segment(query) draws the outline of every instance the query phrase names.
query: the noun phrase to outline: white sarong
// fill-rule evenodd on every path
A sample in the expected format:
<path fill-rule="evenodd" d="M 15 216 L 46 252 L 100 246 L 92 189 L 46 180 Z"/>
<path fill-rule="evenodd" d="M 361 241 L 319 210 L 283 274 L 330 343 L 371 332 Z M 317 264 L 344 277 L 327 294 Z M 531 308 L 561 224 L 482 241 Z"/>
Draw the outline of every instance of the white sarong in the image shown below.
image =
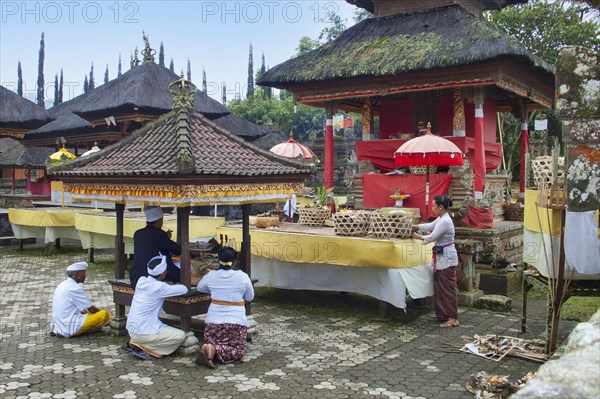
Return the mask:
<path fill-rule="evenodd" d="M 176 328 L 164 325 L 157 334 L 135 334 L 130 332 L 131 343 L 138 346 L 143 349 L 148 353 L 154 356 L 159 357 L 173 353 L 183 342 L 185 337 L 184 331 Z"/>

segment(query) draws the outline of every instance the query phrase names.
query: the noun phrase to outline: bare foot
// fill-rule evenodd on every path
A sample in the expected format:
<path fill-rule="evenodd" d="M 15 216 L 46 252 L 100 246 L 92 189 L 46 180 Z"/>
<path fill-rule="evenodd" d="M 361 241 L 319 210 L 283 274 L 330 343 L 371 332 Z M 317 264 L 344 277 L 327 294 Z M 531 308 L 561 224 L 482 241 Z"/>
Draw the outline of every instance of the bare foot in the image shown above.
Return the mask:
<path fill-rule="evenodd" d="M 442 328 L 459 327 L 460 325 L 459 321 L 456 319 L 449 319 L 447 322 L 440 324 L 441 329 Z"/>
<path fill-rule="evenodd" d="M 215 366 L 211 359 L 208 358 L 206 350 L 207 345 L 203 345 L 201 348 L 200 352 L 197 357 L 195 361 L 196 364 L 208 367 L 209 368 L 213 369 L 216 367 Z"/>

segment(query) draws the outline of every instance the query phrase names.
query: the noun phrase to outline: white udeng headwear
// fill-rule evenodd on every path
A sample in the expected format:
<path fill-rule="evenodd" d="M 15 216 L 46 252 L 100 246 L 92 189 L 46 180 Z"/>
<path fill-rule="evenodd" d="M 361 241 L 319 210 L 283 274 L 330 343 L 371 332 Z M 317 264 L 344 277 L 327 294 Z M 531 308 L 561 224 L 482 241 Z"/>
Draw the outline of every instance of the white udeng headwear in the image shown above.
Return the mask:
<path fill-rule="evenodd" d="M 77 271 L 86 270 L 88 266 L 87 262 L 77 262 L 68 266 L 67 271 Z"/>
<path fill-rule="evenodd" d="M 167 264 L 167 257 L 163 255 L 159 252 L 159 255 L 154 257 L 148 262 L 147 269 L 149 275 L 154 276 L 158 276 L 164 272 L 165 270 L 166 272 Z M 152 269 L 149 267 L 150 263 L 155 260 L 162 260 L 160 261 L 162 262 Z"/>
<path fill-rule="evenodd" d="M 144 211 L 146 218 L 146 223 L 150 223 L 154 222 L 163 218 L 163 212 L 161 208 L 159 207 L 145 207 Z"/>

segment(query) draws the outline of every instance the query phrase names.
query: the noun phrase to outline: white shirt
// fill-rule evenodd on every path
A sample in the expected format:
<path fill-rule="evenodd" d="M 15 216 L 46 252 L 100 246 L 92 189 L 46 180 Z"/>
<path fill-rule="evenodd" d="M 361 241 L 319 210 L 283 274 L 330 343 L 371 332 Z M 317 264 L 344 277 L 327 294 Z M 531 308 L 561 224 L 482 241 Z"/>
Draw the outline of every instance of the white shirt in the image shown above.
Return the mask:
<path fill-rule="evenodd" d="M 52 331 L 65 337 L 70 337 L 79 331 L 83 325 L 87 314 L 81 314 L 82 311 L 92 306 L 92 304 L 87 295 L 83 287 L 78 284 L 75 280 L 69 277 L 58 285 L 54 292 L 52 306 Z"/>
<path fill-rule="evenodd" d="M 446 245 L 454 242 L 455 230 L 450 214 L 446 213 L 443 216 L 439 217 L 430 223 L 419 224 L 419 229 L 422 231 L 429 231 L 432 233 L 423 236 L 423 245 L 433 242 L 437 245 Z M 437 254 L 436 259 L 436 270 L 443 270 L 458 265 L 458 255 L 454 245 L 450 245 L 446 247 L 445 246 L 443 254 Z"/>
<path fill-rule="evenodd" d="M 143 335 L 146 334 L 157 334 L 164 325 L 158 318 L 159 314 L 164 302 L 165 298 L 182 295 L 188 292 L 187 288 L 183 285 L 179 284 L 170 285 L 162 281 L 157 280 L 150 276 L 142 276 L 137 282 L 134 295 L 128 316 L 126 325 L 126 329 L 131 333 Z"/>
<path fill-rule="evenodd" d="M 239 270 L 213 270 L 203 277 L 197 285 L 197 290 L 200 292 L 210 293 L 212 299 L 222 301 L 230 302 L 251 301 L 254 297 L 254 290 L 250 279 L 247 274 Z M 223 324 L 228 323 L 242 325 L 247 325 L 245 306 L 236 306 L 220 305 L 211 303 L 208 310 L 206 318 L 206 323 L 213 324 Z"/>

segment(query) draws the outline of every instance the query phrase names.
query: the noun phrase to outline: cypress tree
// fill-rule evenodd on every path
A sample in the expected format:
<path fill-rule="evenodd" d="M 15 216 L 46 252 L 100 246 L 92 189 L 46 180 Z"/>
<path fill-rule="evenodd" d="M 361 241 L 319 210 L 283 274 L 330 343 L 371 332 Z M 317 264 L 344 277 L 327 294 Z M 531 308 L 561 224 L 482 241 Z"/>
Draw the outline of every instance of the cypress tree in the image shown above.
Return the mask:
<path fill-rule="evenodd" d="M 264 89 L 266 97 L 268 98 L 272 98 L 273 96 L 272 87 L 268 86 L 267 85 Z"/>
<path fill-rule="evenodd" d="M 251 98 L 254 94 L 254 85 L 253 64 L 253 50 L 252 45 L 250 42 L 249 49 L 248 74 L 247 87 L 247 93 L 246 97 Z"/>
<path fill-rule="evenodd" d="M 87 74 L 85 76 L 83 89 L 84 93 L 84 94 L 88 92 L 89 90 L 89 86 Z"/>
<path fill-rule="evenodd" d="M 59 104 L 59 89 L 58 74 L 55 74 L 54 89 L 54 97 L 53 106 L 55 106 Z"/>
<path fill-rule="evenodd" d="M 172 57 L 170 61 L 170 65 L 169 67 L 170 71 L 174 73 L 175 72 L 174 69 L 174 63 Z"/>
<path fill-rule="evenodd" d="M 108 65 L 107 63 L 105 72 L 104 77 L 104 84 L 108 83 L 109 79 L 109 72 Z"/>
<path fill-rule="evenodd" d="M 122 72 L 121 53 L 120 55 L 119 53 L 118 69 L 118 74 L 116 75 L 121 76 Z"/>
<path fill-rule="evenodd" d="M 224 82 L 222 86 L 222 101 L 223 105 L 225 105 L 227 101 L 226 88 L 226 83 Z"/>
<path fill-rule="evenodd" d="M 202 79 L 202 90 L 205 92 L 207 92 L 207 85 L 206 74 L 203 66 Z"/>
<path fill-rule="evenodd" d="M 22 70 L 20 60 L 18 63 L 17 73 L 18 77 L 17 88 L 17 94 L 21 96 L 23 96 L 23 85 Z"/>
<path fill-rule="evenodd" d="M 63 103 L 63 90 L 64 84 L 63 73 L 63 69 L 61 68 L 60 78 L 59 89 L 59 104 L 62 103 Z"/>
<path fill-rule="evenodd" d="M 45 48 L 44 37 L 44 33 L 42 32 L 41 36 L 39 53 L 38 68 L 37 91 L 37 101 L 38 105 L 44 106 L 44 73 L 43 69 L 44 69 Z"/>
<path fill-rule="evenodd" d="M 191 64 L 189 59 L 188 57 L 187 64 L 187 80 L 189 81 L 193 80 L 191 78 Z"/>
<path fill-rule="evenodd" d="M 88 86 L 88 90 L 90 91 L 94 89 L 95 88 L 94 73 L 93 63 L 92 63 L 89 77 Z"/>
<path fill-rule="evenodd" d="M 164 47 L 162 42 L 161 42 L 159 50 L 159 65 L 163 66 L 163 67 L 165 66 L 165 62 Z"/>

